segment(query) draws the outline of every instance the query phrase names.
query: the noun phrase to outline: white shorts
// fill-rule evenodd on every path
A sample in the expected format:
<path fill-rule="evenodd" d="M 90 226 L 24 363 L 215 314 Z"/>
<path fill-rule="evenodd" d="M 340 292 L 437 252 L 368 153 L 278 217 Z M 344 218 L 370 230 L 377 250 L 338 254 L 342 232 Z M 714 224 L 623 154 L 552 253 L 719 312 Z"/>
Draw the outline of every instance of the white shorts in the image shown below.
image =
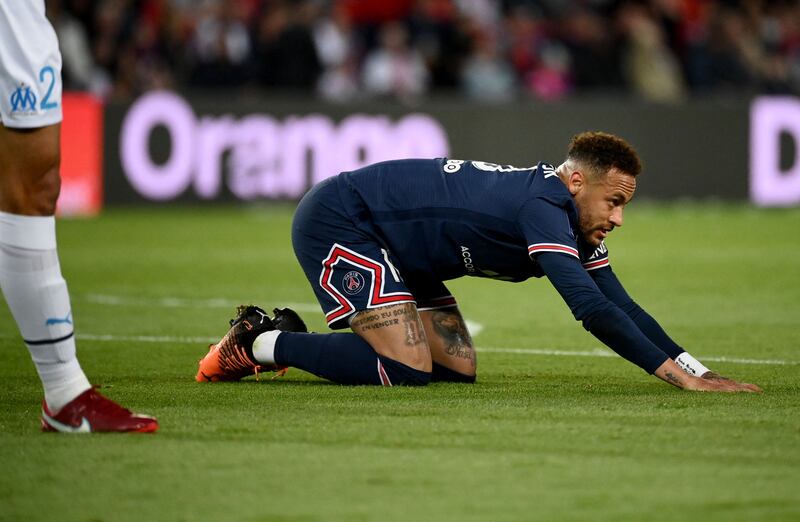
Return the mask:
<path fill-rule="evenodd" d="M 21 128 L 37 128 L 59 123 L 62 119 L 62 106 L 61 57 L 55 31 L 45 15 L 44 0 L 0 0 L 0 123 L 6 127 Z"/>

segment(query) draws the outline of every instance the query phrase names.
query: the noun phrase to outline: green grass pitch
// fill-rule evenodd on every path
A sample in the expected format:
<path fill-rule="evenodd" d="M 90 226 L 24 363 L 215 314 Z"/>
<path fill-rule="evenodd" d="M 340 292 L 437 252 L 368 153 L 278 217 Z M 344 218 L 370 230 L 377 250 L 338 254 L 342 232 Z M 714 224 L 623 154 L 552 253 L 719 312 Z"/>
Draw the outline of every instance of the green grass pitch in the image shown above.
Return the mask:
<path fill-rule="evenodd" d="M 413 520 L 512 521 L 800 520 L 800 210 L 759 211 L 745 206 L 709 205 L 660 206 L 637 202 L 627 210 L 625 226 L 609 237 L 612 265 L 632 295 L 684 346 L 719 372 L 764 386 L 764 395 L 726 395 L 680 392 L 615 356 L 581 328 L 546 280 L 514 284 L 466 278 L 449 284 L 477 334 L 479 382 L 472 386 L 440 384 L 418 389 L 337 386 L 294 369 L 281 379 L 218 384 L 195 384 L 196 364 L 209 342 L 223 335 L 236 303 L 254 302 L 265 307 L 296 305 L 314 331 L 327 330 L 288 241 L 292 206 L 217 209 L 113 210 L 96 219 L 60 221 L 59 238 L 62 267 L 71 289 L 82 366 L 104 393 L 134 409 L 159 416 L 162 428 L 155 435 L 62 436 L 38 432 L 40 384 L 6 306 L 0 303 L 0 521 L 310 521 Z"/>

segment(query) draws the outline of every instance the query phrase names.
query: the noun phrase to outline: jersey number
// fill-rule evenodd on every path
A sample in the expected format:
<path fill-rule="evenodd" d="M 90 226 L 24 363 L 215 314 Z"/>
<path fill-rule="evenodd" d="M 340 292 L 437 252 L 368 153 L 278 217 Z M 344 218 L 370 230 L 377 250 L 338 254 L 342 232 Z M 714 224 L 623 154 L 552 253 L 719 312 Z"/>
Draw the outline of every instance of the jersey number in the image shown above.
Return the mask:
<path fill-rule="evenodd" d="M 54 69 L 50 66 L 45 66 L 40 71 L 39 80 L 42 84 L 46 82 L 45 76 L 49 75 L 49 86 L 45 95 L 41 101 L 40 106 L 42 110 L 46 110 L 55 108 L 59 105 L 55 102 L 48 101 L 52 93 L 56 79 L 56 75 Z"/>

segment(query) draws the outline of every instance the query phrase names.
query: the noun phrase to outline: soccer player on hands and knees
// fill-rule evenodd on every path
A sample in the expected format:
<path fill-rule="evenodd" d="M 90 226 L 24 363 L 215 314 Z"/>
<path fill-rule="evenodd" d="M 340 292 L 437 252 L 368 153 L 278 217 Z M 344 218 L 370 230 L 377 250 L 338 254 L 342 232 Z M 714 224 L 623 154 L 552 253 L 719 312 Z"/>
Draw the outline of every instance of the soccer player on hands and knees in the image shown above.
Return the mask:
<path fill-rule="evenodd" d="M 623 223 L 623 209 L 633 196 L 641 166 L 637 153 L 621 138 L 601 132 L 585 132 L 572 138 L 566 160 L 556 168 L 544 163 L 524 168 L 450 159 L 388 161 L 341 174 L 317 185 L 299 203 L 291 230 L 295 252 L 333 329 L 350 327 L 354 333 L 334 334 L 305 333 L 303 322 L 290 310 L 276 310 L 274 322 L 258 307 L 242 307 L 228 334 L 202 359 L 196 380 L 235 380 L 251 373 L 296 367 L 341 384 L 423 385 L 432 381 L 475 382 L 476 352 L 461 313 L 443 281 L 467 275 L 515 282 L 546 275 L 584 328 L 623 357 L 674 386 L 689 390 L 720 391 L 761 391 L 757 386 L 729 380 L 707 369 L 670 338 L 656 321 L 630 298 L 611 269 L 604 238 Z"/>
<path fill-rule="evenodd" d="M 0 287 L 30 353 L 43 385 L 45 398 L 42 409 L 42 429 L 46 431 L 75 432 L 153 432 L 159 427 L 155 418 L 134 414 L 96 392 L 87 379 L 77 360 L 70 301 L 66 283 L 61 274 L 56 244 L 54 213 L 60 186 L 61 59 L 55 32 L 46 18 L 44 0 L 0 0 Z"/>

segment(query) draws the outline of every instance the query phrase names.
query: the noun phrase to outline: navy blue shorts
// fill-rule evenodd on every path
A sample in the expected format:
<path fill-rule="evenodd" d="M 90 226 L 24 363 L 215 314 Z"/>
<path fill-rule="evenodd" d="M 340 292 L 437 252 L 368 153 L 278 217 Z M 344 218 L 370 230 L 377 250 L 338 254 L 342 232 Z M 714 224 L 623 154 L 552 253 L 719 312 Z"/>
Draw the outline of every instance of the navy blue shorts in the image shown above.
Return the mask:
<path fill-rule="evenodd" d="M 349 320 L 355 312 L 387 305 L 408 302 L 417 303 L 420 310 L 455 306 L 455 300 L 441 281 L 426 278 L 404 279 L 393 257 L 368 219 L 350 217 L 357 213 L 357 200 L 342 202 L 336 177 L 318 183 L 302 198 L 295 212 L 292 227 L 292 241 L 295 254 L 305 273 L 325 314 L 328 325 L 334 330 L 349 327 Z"/>

